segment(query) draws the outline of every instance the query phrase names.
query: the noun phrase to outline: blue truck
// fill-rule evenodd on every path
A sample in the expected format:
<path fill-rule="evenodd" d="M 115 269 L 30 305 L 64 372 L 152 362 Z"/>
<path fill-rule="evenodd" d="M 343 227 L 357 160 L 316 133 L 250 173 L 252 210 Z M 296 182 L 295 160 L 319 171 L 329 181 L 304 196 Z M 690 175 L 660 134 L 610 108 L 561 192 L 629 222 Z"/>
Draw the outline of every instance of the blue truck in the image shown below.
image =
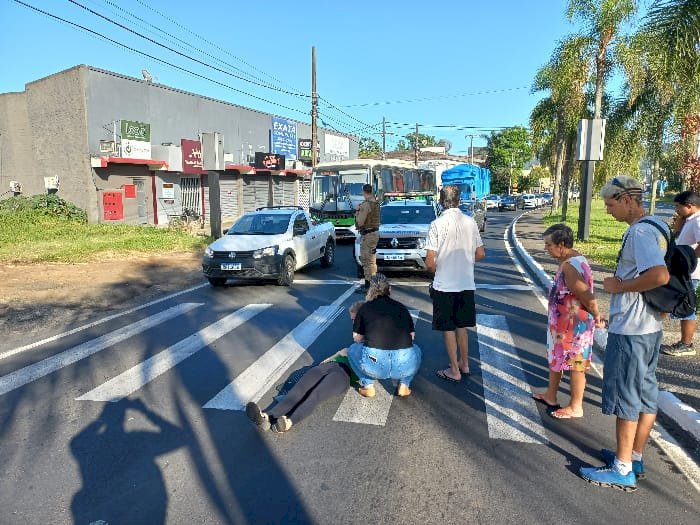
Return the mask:
<path fill-rule="evenodd" d="M 441 176 L 442 186 L 449 185 L 456 185 L 460 187 L 461 197 L 461 201 L 472 201 L 476 200 L 480 201 L 490 193 L 490 185 L 491 175 L 489 169 L 480 167 L 472 164 L 460 164 L 442 172 Z"/>

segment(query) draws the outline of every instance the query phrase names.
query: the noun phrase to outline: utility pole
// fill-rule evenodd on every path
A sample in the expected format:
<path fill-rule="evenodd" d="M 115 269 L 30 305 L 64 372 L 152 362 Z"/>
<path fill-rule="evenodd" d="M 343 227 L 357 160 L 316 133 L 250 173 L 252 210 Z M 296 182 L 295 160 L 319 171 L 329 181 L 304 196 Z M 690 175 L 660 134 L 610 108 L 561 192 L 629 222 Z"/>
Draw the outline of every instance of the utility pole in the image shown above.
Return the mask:
<path fill-rule="evenodd" d="M 317 163 L 317 106 L 318 102 L 316 88 L 316 61 L 315 46 L 312 46 L 312 74 L 311 79 L 312 87 L 312 100 L 311 121 L 312 135 L 311 139 L 312 145 L 312 167 L 315 167 Z"/>
<path fill-rule="evenodd" d="M 473 141 L 474 135 L 472 134 L 468 134 L 470 135 L 466 135 L 465 138 L 468 137 L 470 138 L 470 162 L 473 166 L 474 162 L 473 153 Z"/>
<path fill-rule="evenodd" d="M 414 162 L 417 167 L 418 163 L 418 150 L 419 146 L 418 142 L 419 136 L 419 125 L 420 124 L 416 123 L 415 131 L 414 148 Z"/>
<path fill-rule="evenodd" d="M 383 161 L 386 157 L 386 117 L 383 117 L 382 128 L 382 154 L 381 158 Z"/>

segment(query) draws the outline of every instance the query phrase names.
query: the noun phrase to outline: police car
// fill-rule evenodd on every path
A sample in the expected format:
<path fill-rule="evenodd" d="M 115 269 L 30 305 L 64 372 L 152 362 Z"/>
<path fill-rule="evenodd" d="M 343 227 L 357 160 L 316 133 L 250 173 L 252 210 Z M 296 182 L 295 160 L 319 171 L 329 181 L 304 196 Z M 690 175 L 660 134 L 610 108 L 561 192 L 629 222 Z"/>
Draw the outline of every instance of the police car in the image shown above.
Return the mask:
<path fill-rule="evenodd" d="M 385 273 L 392 271 L 403 271 L 426 272 L 426 240 L 430 223 L 438 217 L 438 209 L 432 194 L 414 193 L 412 194 L 386 194 L 380 209 L 380 216 L 379 239 L 377 247 L 376 259 L 378 271 Z M 357 235 L 354 247 L 354 256 L 357 267 L 357 275 L 361 278 L 364 274 L 361 264 L 360 255 L 361 236 Z"/>

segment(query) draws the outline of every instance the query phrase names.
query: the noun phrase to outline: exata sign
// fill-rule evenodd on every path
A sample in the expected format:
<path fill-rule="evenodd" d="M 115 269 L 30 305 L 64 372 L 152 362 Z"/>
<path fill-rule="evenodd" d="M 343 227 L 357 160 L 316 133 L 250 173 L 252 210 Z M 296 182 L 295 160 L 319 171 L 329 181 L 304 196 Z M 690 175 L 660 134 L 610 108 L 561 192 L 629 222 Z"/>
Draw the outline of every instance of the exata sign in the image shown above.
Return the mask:
<path fill-rule="evenodd" d="M 201 142 L 196 140 L 181 139 L 181 147 L 183 159 L 182 170 L 183 173 L 196 174 L 201 174 L 205 173 L 202 163 Z"/>

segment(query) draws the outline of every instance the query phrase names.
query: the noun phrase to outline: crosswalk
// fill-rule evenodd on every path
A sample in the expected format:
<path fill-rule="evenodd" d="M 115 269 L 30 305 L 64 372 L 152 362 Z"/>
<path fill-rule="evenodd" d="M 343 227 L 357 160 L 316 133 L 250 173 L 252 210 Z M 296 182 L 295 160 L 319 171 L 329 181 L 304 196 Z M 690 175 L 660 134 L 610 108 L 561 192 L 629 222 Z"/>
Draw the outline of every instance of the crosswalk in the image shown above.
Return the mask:
<path fill-rule="evenodd" d="M 477 318 L 476 334 L 480 356 L 486 417 L 490 438 L 538 444 L 548 444 L 545 430 L 521 366 L 507 320 L 504 316 L 479 314 Z M 291 371 L 292 367 L 309 349 L 319 337 L 330 328 L 350 301 L 357 286 L 353 284 L 328 305 L 320 306 L 258 357 L 201 407 L 208 410 L 242 410 L 249 401 L 259 401 Z M 263 312 L 275 310 L 275 304 L 259 303 L 241 307 L 110 378 L 74 399 L 79 402 L 117 402 L 132 395 L 202 350 L 225 338 L 235 339 L 231 332 L 255 320 Z M 205 303 L 185 302 L 170 307 L 0 377 L 0 396 L 19 388 L 167 322 L 179 322 L 177 318 L 201 308 Z M 390 414 L 395 386 L 391 381 L 377 382 L 377 397 L 370 399 L 363 398 L 353 389 L 349 389 L 339 404 L 332 421 L 384 427 Z M 429 321 L 429 313 L 413 309 L 411 313 L 415 320 Z M 333 284 L 348 284 L 345 280 Z M 346 342 L 344 336 L 338 347 Z"/>

